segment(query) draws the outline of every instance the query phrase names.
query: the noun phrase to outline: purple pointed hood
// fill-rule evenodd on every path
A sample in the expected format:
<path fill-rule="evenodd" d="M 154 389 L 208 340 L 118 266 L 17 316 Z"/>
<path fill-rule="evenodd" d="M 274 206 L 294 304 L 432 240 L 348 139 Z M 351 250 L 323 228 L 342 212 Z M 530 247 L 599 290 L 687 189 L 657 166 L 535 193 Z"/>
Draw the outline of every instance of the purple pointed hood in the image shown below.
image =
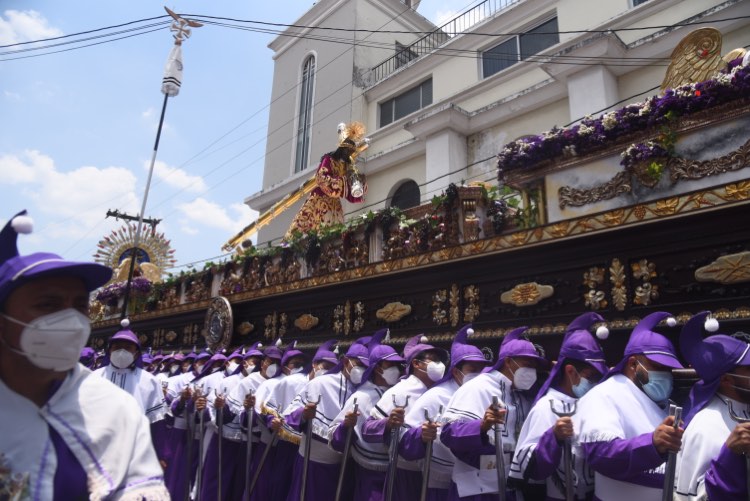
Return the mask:
<path fill-rule="evenodd" d="M 388 335 L 388 328 L 377 332 L 373 337 L 374 341 L 368 342 L 368 365 L 363 375 L 362 381 L 368 381 L 371 377 L 374 370 L 379 362 L 386 360 L 394 362 L 404 363 L 405 359 L 398 354 L 392 346 L 381 344 L 383 338 Z"/>
<path fill-rule="evenodd" d="M 17 247 L 17 237 L 19 233 L 31 234 L 33 223 L 25 210 L 12 217 L 0 231 L 0 305 L 4 304 L 11 292 L 22 285 L 38 278 L 50 276 L 74 276 L 82 279 L 88 292 L 92 291 L 105 284 L 112 277 L 112 270 L 108 267 L 93 263 L 85 263 L 68 261 L 56 254 L 40 252 L 24 256 L 19 255 Z"/>
<path fill-rule="evenodd" d="M 570 359 L 588 363 L 592 366 L 603 376 L 607 373 L 608 369 L 605 362 L 605 356 L 599 344 L 590 331 L 591 327 L 598 322 L 605 322 L 599 314 L 592 312 L 588 312 L 574 319 L 568 326 L 562 343 L 557 362 L 552 369 L 548 377 L 540 389 L 535 401 L 543 397 L 562 370 L 566 359 Z"/>
<path fill-rule="evenodd" d="M 635 355 L 642 354 L 647 358 L 652 361 L 674 369 L 679 369 L 683 368 L 677 357 L 673 344 L 664 336 L 652 330 L 663 320 L 673 318 L 669 312 L 654 312 L 643 318 L 634 328 L 627 343 L 622 360 L 607 373 L 605 379 L 622 372 L 629 357 Z"/>
<path fill-rule="evenodd" d="M 441 358 L 446 362 L 448 358 L 448 353 L 444 349 L 436 347 L 428 343 L 428 339 L 426 335 L 422 334 L 419 334 L 409 339 L 404 348 L 403 355 L 406 360 L 406 366 L 405 373 L 409 376 L 412 362 L 420 354 L 426 351 L 435 351 L 441 354 Z"/>
<path fill-rule="evenodd" d="M 500 346 L 498 354 L 498 358 L 494 365 L 484 371 L 487 372 L 493 370 L 500 370 L 505 359 L 511 357 L 522 357 L 534 359 L 541 363 L 548 364 L 547 360 L 539 355 L 533 343 L 521 337 L 524 332 L 529 329 L 526 325 L 512 330 L 506 333 Z"/>
<path fill-rule="evenodd" d="M 92 367 L 95 360 L 96 354 L 95 350 L 90 347 L 84 347 L 81 351 L 79 358 L 79 362 L 83 365 L 88 368 Z"/>
<path fill-rule="evenodd" d="M 688 401 L 689 410 L 686 414 L 685 421 L 686 426 L 695 415 L 709 403 L 718 388 L 721 376 L 739 366 L 750 366 L 750 344 L 736 338 L 722 334 L 715 334 L 703 339 L 704 324 L 709 312 L 705 311 L 692 316 L 682 329 L 679 340 L 681 353 L 688 363 L 694 368 L 700 379 L 691 389 Z"/>
<path fill-rule="evenodd" d="M 297 342 L 298 341 L 294 340 L 284 349 L 283 355 L 281 361 L 281 366 L 284 367 L 289 360 L 294 357 L 300 356 L 307 360 L 307 356 L 303 352 L 296 348 Z"/>
<path fill-rule="evenodd" d="M 318 362 L 323 361 L 329 362 L 335 365 L 338 364 L 338 355 L 333 350 L 336 345 L 337 341 L 335 340 L 329 340 L 320 345 L 315 354 L 312 361 L 314 363 Z"/>
<path fill-rule="evenodd" d="M 381 332 L 385 333 L 388 330 L 384 329 L 376 332 L 373 336 L 364 336 L 357 339 L 351 344 L 344 356 L 340 358 L 336 366 L 327 372 L 327 374 L 335 374 L 341 372 L 344 362 L 344 358 L 356 358 L 366 369 L 369 365 L 369 353 L 368 344 L 374 345 L 380 343 L 385 335 L 386 334 L 380 335 Z M 365 381 L 364 376 L 362 381 Z"/>
<path fill-rule="evenodd" d="M 263 357 L 264 353 L 260 350 L 263 346 L 261 342 L 257 342 L 250 346 L 250 348 L 244 353 L 243 360 L 254 356 L 259 357 Z"/>
<path fill-rule="evenodd" d="M 212 370 L 214 367 L 223 365 L 227 361 L 227 357 L 221 353 L 217 353 L 210 356 L 210 357 L 203 368 L 200 374 L 193 379 L 193 381 L 197 381 L 215 372 Z M 200 355 L 196 361 L 201 360 Z"/>

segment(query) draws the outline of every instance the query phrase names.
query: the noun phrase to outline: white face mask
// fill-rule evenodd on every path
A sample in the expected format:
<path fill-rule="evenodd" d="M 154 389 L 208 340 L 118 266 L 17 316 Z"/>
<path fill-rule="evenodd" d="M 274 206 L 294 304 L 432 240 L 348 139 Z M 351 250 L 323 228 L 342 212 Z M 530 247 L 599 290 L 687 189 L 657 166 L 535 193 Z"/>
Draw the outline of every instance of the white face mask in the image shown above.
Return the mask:
<path fill-rule="evenodd" d="M 441 362 L 429 361 L 427 364 L 426 371 L 428 378 L 434 382 L 440 381 L 444 377 L 446 366 Z"/>
<path fill-rule="evenodd" d="M 228 374 L 232 374 L 239 366 L 240 365 L 236 362 L 229 362 L 226 369 Z"/>
<path fill-rule="evenodd" d="M 176 364 L 174 365 L 172 365 L 169 369 L 170 374 L 174 374 L 180 369 L 180 365 Z"/>
<path fill-rule="evenodd" d="M 110 361 L 115 368 L 124 369 L 128 367 L 133 363 L 135 359 L 134 355 L 127 350 L 123 349 L 119 349 L 114 351 L 110 354 Z"/>
<path fill-rule="evenodd" d="M 459 371 L 462 375 L 463 376 L 461 384 L 462 385 L 467 383 L 481 374 L 481 372 L 469 373 L 463 373 L 463 372 L 459 370 Z"/>
<path fill-rule="evenodd" d="M 523 367 L 518 367 L 513 373 L 513 385 L 516 389 L 523 390 L 527 390 L 531 388 L 535 383 L 537 379 L 537 372 L 535 368 Z"/>
<path fill-rule="evenodd" d="M 328 370 L 324 369 L 316 369 L 314 372 L 313 378 L 317 378 L 318 377 L 326 374 Z"/>
<path fill-rule="evenodd" d="M 289 373 L 291 374 L 289 375 L 301 373 L 304 369 L 304 367 L 296 367 L 291 369 L 290 369 Z"/>
<path fill-rule="evenodd" d="M 278 364 L 270 364 L 266 369 L 266 377 L 268 378 L 272 378 L 277 374 L 278 368 Z"/>
<path fill-rule="evenodd" d="M 401 375 L 400 368 L 393 366 L 383 369 L 381 374 L 386 383 L 390 386 L 395 385 L 399 380 Z"/>
<path fill-rule="evenodd" d="M 72 369 L 78 362 L 80 354 L 88 339 L 91 329 L 88 317 L 72 307 L 49 314 L 38 317 L 27 324 L 4 314 L 5 318 L 24 327 L 20 337 L 20 350 L 9 347 L 11 351 L 24 355 L 31 363 L 40 368 L 57 371 L 66 371 Z"/>
<path fill-rule="evenodd" d="M 245 365 L 245 371 L 248 375 L 249 374 L 255 371 L 256 367 L 257 367 L 256 364 L 255 364 L 250 363 Z"/>
<path fill-rule="evenodd" d="M 356 385 L 361 383 L 364 373 L 365 369 L 360 366 L 355 366 L 350 369 L 349 375 L 349 379 L 352 383 Z"/>

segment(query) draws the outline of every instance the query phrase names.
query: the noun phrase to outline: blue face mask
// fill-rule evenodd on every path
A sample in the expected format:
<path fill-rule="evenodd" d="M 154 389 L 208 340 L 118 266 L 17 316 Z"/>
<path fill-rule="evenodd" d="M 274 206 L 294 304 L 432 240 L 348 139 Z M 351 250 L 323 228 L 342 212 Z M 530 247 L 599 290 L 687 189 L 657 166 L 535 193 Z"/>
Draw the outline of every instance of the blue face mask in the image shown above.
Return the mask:
<path fill-rule="evenodd" d="M 594 383 L 588 379 L 583 377 L 579 373 L 580 382 L 576 385 L 572 385 L 571 389 L 573 393 L 576 398 L 580 398 L 584 395 L 591 389 L 594 387 Z"/>
<path fill-rule="evenodd" d="M 638 361 L 639 365 L 647 372 L 649 380 L 647 383 L 642 383 L 642 389 L 651 400 L 657 403 L 661 403 L 666 401 L 672 393 L 673 385 L 673 377 L 671 372 L 667 371 L 649 371 Z"/>

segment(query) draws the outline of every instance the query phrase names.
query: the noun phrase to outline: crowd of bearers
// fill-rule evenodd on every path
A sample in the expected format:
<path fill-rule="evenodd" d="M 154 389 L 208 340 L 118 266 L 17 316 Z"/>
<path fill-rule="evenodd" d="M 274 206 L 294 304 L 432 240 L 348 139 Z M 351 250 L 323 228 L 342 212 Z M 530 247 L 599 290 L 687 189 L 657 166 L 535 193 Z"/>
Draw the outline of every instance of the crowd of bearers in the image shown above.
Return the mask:
<path fill-rule="evenodd" d="M 143 353 L 137 333 L 126 323 L 109 341 L 101 357 L 84 347 L 91 329 L 87 314 L 89 293 L 109 280 L 112 271 L 94 263 L 73 263 L 49 252 L 20 256 L 16 246 L 17 234 L 30 231 L 30 220 L 21 212 L 0 230 L 0 396 L 7 405 L 0 406 L 0 499 L 251 500 L 325 501 L 332 500 L 548 500 L 652 501 L 665 500 L 748 500 L 748 456 L 750 452 L 750 347 L 747 333 L 718 334 L 719 324 L 708 311 L 691 317 L 679 333 L 679 352 L 663 333 L 677 324 L 669 312 L 650 312 L 634 327 L 616 366 L 608 368 L 598 338 L 607 336 L 603 317 L 589 312 L 571 320 L 556 357 L 545 357 L 521 327 L 505 333 L 495 357 L 488 357 L 475 345 L 470 324 L 457 331 L 448 353 L 421 334 L 408 340 L 401 354 L 392 347 L 386 330 L 354 340 L 340 358 L 334 341 L 323 344 L 311 358 L 292 343 L 239 348 L 226 354 L 203 351 L 168 355 Z M 673 373 L 686 363 L 699 377 L 685 401 L 673 402 Z M 682 408 L 681 421 L 669 411 L 674 405 Z"/>

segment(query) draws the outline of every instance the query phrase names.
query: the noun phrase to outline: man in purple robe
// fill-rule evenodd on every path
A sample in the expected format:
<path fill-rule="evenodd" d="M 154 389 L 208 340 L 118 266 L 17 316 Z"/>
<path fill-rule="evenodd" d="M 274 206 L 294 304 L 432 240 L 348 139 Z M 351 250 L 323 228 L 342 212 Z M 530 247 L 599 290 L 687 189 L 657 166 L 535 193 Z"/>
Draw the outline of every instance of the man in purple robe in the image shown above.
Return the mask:
<path fill-rule="evenodd" d="M 444 379 L 448 355 L 446 351 L 429 344 L 426 336 L 418 335 L 411 338 L 404 347 L 404 357 L 406 361 L 406 371 L 407 377 L 386 391 L 370 412 L 370 416 L 363 425 L 362 431 L 363 439 L 372 443 L 381 443 L 393 447 L 392 434 L 399 429 L 399 435 L 396 439 L 395 445 L 396 449 L 402 435 L 407 429 L 404 419 L 407 403 L 412 404 L 426 391 Z M 421 487 L 421 468 L 418 462 L 399 457 L 395 476 L 393 482 L 393 499 L 407 501 L 412 500 L 419 496 Z M 386 487 L 389 480 L 386 475 Z"/>
<path fill-rule="evenodd" d="M 431 501 L 446 501 L 449 495 L 452 470 L 456 459 L 448 448 L 440 442 L 438 435 L 438 427 L 442 419 L 442 415 L 452 397 L 461 386 L 479 375 L 489 364 L 480 349 L 467 343 L 468 337 L 474 332 L 470 324 L 465 326 L 457 333 L 451 346 L 450 367 L 441 381 L 421 395 L 408 409 L 405 419 L 407 429 L 400 440 L 400 455 L 408 460 L 419 461 L 424 469 L 427 442 L 433 442 L 433 446 L 426 500 Z M 432 421 L 425 421 L 425 411 Z"/>
<path fill-rule="evenodd" d="M 604 381 L 595 387 L 580 400 L 573 421 L 579 432 L 580 451 L 595 473 L 595 499 L 602 501 L 661 501 L 664 479 L 664 467 L 668 452 L 679 452 L 683 429 L 674 427 L 674 417 L 667 416 L 667 407 L 673 383 L 671 370 L 682 368 L 672 344 L 667 338 L 653 330 L 662 320 L 672 318 L 668 312 L 655 312 L 643 318 L 633 330 L 626 346 L 623 359 L 607 374 Z M 674 318 L 666 322 L 674 326 Z"/>
<path fill-rule="evenodd" d="M 691 389 L 689 407 L 685 419 L 686 427 L 678 460 L 675 499 L 696 501 L 702 499 L 734 501 L 746 501 L 748 497 L 746 460 L 750 450 L 750 423 L 737 424 L 732 417 L 732 413 L 744 420 L 750 419 L 750 344 L 743 340 L 722 334 L 716 334 L 703 338 L 704 322 L 707 330 L 718 328 L 716 320 L 708 316 L 708 312 L 702 312 L 691 318 L 683 328 L 680 337 L 680 349 L 686 360 L 696 371 L 700 379 Z"/>
<path fill-rule="evenodd" d="M 502 473 L 507 477 L 521 427 L 531 407 L 533 396 L 528 393 L 537 381 L 537 367 L 543 367 L 548 364 L 529 340 L 520 338 L 528 327 L 520 327 L 505 334 L 499 350 L 497 361 L 493 366 L 459 388 L 449 402 L 443 417 L 443 424 L 440 436 L 441 442 L 448 447 L 455 456 L 449 500 L 487 501 L 497 499 L 498 479 L 494 427 L 499 426 L 505 467 Z M 505 498 L 511 501 L 515 499 L 515 491 L 508 489 Z M 498 401 L 500 408 L 493 407 L 494 396 Z"/>
<path fill-rule="evenodd" d="M 10 219 L 0 233 L 0 401 L 0 421 L 2 425 L 0 436 L 0 473 L 5 497 L 9 499 L 141 499 L 157 501 L 170 499 L 163 482 L 162 471 L 151 443 L 148 420 L 132 396 L 99 377 L 78 363 L 79 356 L 89 337 L 91 328 L 88 316 L 89 294 L 110 280 L 112 270 L 99 264 L 68 261 L 55 254 L 43 252 L 20 256 L 16 244 L 18 233 L 31 233 L 33 223 L 24 211 Z"/>
<path fill-rule="evenodd" d="M 537 399 L 522 427 L 510 471 L 510 478 L 529 483 L 536 481 L 546 483 L 546 500 L 566 500 L 565 472 L 563 458 L 563 443 L 574 441 L 575 431 L 571 417 L 558 417 L 551 406 L 561 413 L 575 408 L 577 401 L 596 385 L 607 372 L 604 354 L 589 330 L 595 322 L 604 322 L 603 318 L 597 313 L 590 312 L 579 316 L 568 325 L 556 364 L 538 394 Z M 582 501 L 593 492 L 594 480 L 590 470 L 579 454 L 572 458 L 573 488 L 575 499 Z M 602 326 L 597 331 L 597 335 L 604 338 L 608 335 L 608 330 Z M 535 487 L 528 485 L 529 492 Z"/>

